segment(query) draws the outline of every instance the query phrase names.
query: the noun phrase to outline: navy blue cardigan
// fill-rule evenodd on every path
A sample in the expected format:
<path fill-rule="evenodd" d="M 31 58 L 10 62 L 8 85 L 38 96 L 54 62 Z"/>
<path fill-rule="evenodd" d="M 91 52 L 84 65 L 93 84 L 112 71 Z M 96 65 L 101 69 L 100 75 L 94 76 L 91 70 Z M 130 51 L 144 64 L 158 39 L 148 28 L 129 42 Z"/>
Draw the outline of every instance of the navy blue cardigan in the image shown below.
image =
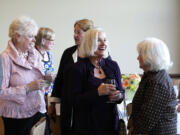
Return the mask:
<path fill-rule="evenodd" d="M 116 135 L 117 133 L 118 118 L 117 105 L 116 103 L 120 103 L 122 100 L 119 101 L 115 103 L 107 103 L 108 99 L 108 96 L 99 96 L 98 93 L 97 89 L 101 83 L 106 82 L 104 81 L 108 78 L 112 78 L 116 80 L 116 85 L 118 90 L 122 92 L 124 92 L 122 88 L 121 81 L 121 75 L 120 70 L 118 64 L 114 61 L 107 59 L 102 59 L 100 63 L 102 68 L 106 74 L 106 78 L 104 79 L 99 79 L 95 77 L 94 76 L 94 65 L 89 62 L 91 61 L 87 58 L 80 61 L 72 66 L 71 71 L 69 75 L 68 90 L 71 96 L 69 96 L 69 101 L 70 99 L 73 106 L 73 129 L 76 134 L 103 135 Z"/>

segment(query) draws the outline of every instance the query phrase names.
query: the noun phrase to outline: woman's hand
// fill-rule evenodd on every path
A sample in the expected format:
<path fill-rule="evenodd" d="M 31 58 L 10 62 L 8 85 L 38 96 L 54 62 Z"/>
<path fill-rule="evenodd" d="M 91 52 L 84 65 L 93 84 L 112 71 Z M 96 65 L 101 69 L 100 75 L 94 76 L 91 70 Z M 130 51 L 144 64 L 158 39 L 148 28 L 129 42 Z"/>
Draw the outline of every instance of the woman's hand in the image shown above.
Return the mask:
<path fill-rule="evenodd" d="M 177 112 L 180 112 L 180 103 L 177 108 Z"/>
<path fill-rule="evenodd" d="M 51 72 L 47 73 L 44 77 L 44 79 L 50 82 L 50 83 L 54 81 L 56 76 L 54 73 Z"/>
<path fill-rule="evenodd" d="M 114 92 L 113 90 L 109 96 L 109 101 L 117 101 L 121 99 L 122 97 L 123 99 L 123 96 L 120 92 L 119 90 L 115 90 Z"/>
<path fill-rule="evenodd" d="M 33 81 L 31 83 L 27 84 L 29 91 L 42 90 L 44 86 L 45 80 L 41 79 Z"/>
<path fill-rule="evenodd" d="M 107 95 L 111 95 L 109 94 L 113 93 L 113 91 L 116 91 L 116 86 L 112 84 L 107 84 L 101 83 L 101 84 L 98 88 L 98 92 L 99 96 Z"/>

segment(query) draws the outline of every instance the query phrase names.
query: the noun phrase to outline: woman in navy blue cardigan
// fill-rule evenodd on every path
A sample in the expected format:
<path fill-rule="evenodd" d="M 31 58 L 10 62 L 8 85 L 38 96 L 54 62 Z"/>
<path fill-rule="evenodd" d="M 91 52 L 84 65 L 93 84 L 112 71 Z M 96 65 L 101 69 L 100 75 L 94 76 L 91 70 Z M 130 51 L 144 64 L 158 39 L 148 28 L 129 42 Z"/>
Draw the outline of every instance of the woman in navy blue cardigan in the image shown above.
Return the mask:
<path fill-rule="evenodd" d="M 69 73 L 68 91 L 71 96 L 69 96 L 69 101 L 73 106 L 73 110 L 72 125 L 73 135 L 118 135 L 118 118 L 119 120 L 117 109 L 117 103 L 121 103 L 123 99 L 124 92 L 122 88 L 121 81 L 121 75 L 119 67 L 116 62 L 109 59 L 105 59 L 108 55 L 108 46 L 106 37 L 105 33 L 102 29 L 98 28 L 94 28 L 87 31 L 84 36 L 82 43 L 79 49 L 79 54 L 83 59 L 73 65 Z M 115 79 L 115 85 L 106 83 L 107 79 Z"/>

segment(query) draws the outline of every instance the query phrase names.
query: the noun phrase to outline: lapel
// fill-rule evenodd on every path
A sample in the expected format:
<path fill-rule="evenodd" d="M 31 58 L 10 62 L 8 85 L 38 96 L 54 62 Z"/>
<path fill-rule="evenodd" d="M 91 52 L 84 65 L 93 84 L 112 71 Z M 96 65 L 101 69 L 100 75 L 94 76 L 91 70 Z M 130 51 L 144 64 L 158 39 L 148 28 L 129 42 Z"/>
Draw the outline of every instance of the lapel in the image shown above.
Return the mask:
<path fill-rule="evenodd" d="M 7 53 L 12 61 L 17 65 L 22 67 L 28 69 L 36 68 L 37 69 L 44 75 L 43 66 L 41 59 L 41 58 L 38 54 L 38 53 L 35 49 L 31 50 L 29 55 L 27 59 L 27 60 L 24 58 L 19 56 L 18 53 L 18 52 L 11 40 L 8 42 Z"/>
<path fill-rule="evenodd" d="M 75 63 L 78 61 L 78 51 L 77 47 L 79 46 L 75 45 L 76 46 L 72 47 L 72 53 L 71 51 L 72 57 L 72 62 Z"/>

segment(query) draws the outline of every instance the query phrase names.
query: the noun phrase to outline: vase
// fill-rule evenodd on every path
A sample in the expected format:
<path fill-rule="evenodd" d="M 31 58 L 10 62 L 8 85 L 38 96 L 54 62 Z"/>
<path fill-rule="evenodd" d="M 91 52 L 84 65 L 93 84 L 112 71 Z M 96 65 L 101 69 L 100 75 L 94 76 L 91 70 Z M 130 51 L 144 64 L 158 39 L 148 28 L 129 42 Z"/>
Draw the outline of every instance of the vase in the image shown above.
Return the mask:
<path fill-rule="evenodd" d="M 126 100 L 131 101 L 132 101 L 133 98 L 135 94 L 135 91 L 128 89 L 125 90 L 126 96 Z"/>

